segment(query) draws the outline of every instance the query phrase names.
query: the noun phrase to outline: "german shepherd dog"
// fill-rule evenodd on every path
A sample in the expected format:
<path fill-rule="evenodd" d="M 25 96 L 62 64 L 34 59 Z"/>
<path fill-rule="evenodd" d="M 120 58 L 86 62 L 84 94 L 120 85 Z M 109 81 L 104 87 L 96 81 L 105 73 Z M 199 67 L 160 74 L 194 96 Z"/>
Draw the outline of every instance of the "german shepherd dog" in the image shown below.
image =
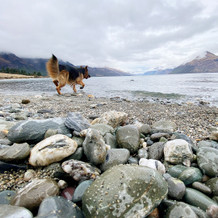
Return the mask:
<path fill-rule="evenodd" d="M 81 85 L 80 89 L 83 89 L 85 85 L 82 80 L 85 78 L 86 79 L 90 78 L 91 77 L 88 73 L 88 67 L 81 67 L 79 68 L 73 67 L 69 65 L 62 65 L 58 63 L 58 60 L 55 55 L 52 55 L 51 60 L 50 58 L 46 64 L 46 68 L 49 75 L 53 80 L 53 82 L 56 86 L 57 93 L 61 95 L 61 88 L 68 84 L 72 87 L 73 85 L 73 89 L 75 93 L 77 92 L 76 88 L 76 84 L 77 84 Z"/>

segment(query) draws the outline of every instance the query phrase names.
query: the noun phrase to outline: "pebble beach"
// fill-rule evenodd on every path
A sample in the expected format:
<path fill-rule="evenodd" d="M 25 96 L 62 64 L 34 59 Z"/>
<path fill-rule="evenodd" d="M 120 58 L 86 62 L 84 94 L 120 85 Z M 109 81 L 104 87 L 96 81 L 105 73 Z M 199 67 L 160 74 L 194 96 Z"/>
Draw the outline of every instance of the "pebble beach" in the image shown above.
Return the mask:
<path fill-rule="evenodd" d="M 0 180 L 0 202 L 5 191 L 13 193 L 11 199 L 5 205 L 23 208 L 23 213 L 28 217 L 34 216 L 45 217 L 50 213 L 43 210 L 42 203 L 58 205 L 57 200 L 67 205 L 72 203 L 76 211 L 70 213 L 77 217 L 102 217 L 102 214 L 108 214 L 108 217 L 152 217 L 171 217 L 176 210 L 186 217 L 185 211 L 189 210 L 193 217 L 217 217 L 218 212 L 217 205 L 217 186 L 209 180 L 214 180 L 218 185 L 218 108 L 204 103 L 194 104 L 190 102 L 178 103 L 169 103 L 161 101 L 154 102 L 131 100 L 118 97 L 108 98 L 97 98 L 93 95 L 65 93 L 61 95 L 7 95 L 0 94 L 0 144 L 2 152 L 0 152 L 1 169 Z M 48 144 L 53 145 L 59 140 L 64 141 L 64 146 L 73 146 L 74 150 L 64 156 L 62 151 L 61 157 L 56 157 L 57 151 L 52 149 L 60 149 L 58 144 L 51 148 L 57 160 L 45 164 L 40 164 L 36 153 L 31 164 L 30 158 L 33 153 L 32 149 L 40 143 L 42 147 L 38 151 L 43 150 L 44 140 L 54 136 L 61 137 L 60 134 L 68 137 L 56 139 L 51 138 Z M 42 129 L 48 124 L 39 124 L 53 119 L 60 126 L 44 129 L 43 138 L 34 140 L 28 135 L 25 140 L 17 133 L 23 131 L 25 125 L 14 128 L 18 123 L 34 121 Z M 108 193 L 116 192 L 104 187 L 93 197 L 94 187 L 101 187 L 103 182 L 110 186 L 109 181 L 116 187 L 116 180 L 111 182 L 110 177 L 120 177 L 117 181 L 139 191 L 136 197 L 133 191 L 124 192 L 116 198 L 116 209 L 112 194 L 108 194 L 104 203 L 101 192 Z M 32 206 L 22 202 L 23 197 L 22 190 L 33 198 L 30 185 L 35 187 L 42 191 L 49 186 L 49 190 L 40 202 L 34 202 Z M 27 143 L 24 147 L 28 150 L 26 156 L 20 159 L 16 157 L 5 157 L 14 144 Z M 212 169 L 204 169 L 201 157 L 201 152 L 215 155 Z M 147 202 L 136 185 L 131 183 L 132 171 L 135 171 L 136 183 L 144 188 L 151 199 Z M 84 187 L 88 189 L 79 200 L 75 200 L 76 189 L 84 182 L 88 183 Z M 180 160 L 174 162 L 167 152 L 172 152 L 176 146 L 184 152 L 183 157 L 177 157 L 178 153 L 172 155 Z M 198 203 L 192 203 L 191 195 L 201 196 L 203 206 L 197 212 Z M 154 175 L 149 178 L 142 178 L 148 181 L 150 189 L 144 184 L 140 184 L 142 172 Z M 185 170 L 191 170 L 197 175 L 190 180 L 188 175 L 179 175 Z M 181 181 L 184 185 L 182 193 L 174 194 L 182 187 L 177 187 L 175 179 Z M 114 111 L 113 115 L 105 115 L 104 120 L 110 117 L 108 123 L 101 122 L 101 116 Z M 172 166 L 184 166 L 183 170 L 172 170 Z M 152 198 L 152 190 L 156 190 L 160 194 Z M 169 145 L 173 140 L 182 140 L 182 142 L 176 141 L 174 145 Z M 76 158 L 69 156 L 77 153 L 81 156 Z M 58 119 L 63 120 L 66 130 L 61 127 L 62 123 Z M 175 185 L 175 190 L 169 190 L 169 186 Z M 141 196 L 137 206 L 133 203 Z M 131 196 L 131 202 L 127 202 L 128 196 Z M 80 172 L 81 168 L 85 169 L 86 173 Z M 91 127 L 96 125 L 97 129 L 93 130 Z M 128 134 L 131 139 L 125 141 Z M 66 193 L 72 193 L 70 199 Z M 202 151 L 206 146 L 208 150 Z M 99 205 L 98 209 L 89 209 L 94 208 Z M 112 161 L 117 162 L 110 165 Z M 72 181 L 68 182 L 70 176 Z M 38 182 L 34 183 L 36 177 Z M 152 161 L 156 161 L 153 166 Z M 60 196 L 56 200 L 55 196 Z M 68 199 L 65 203 L 63 199 Z M 153 160 L 148 163 L 147 160 Z M 199 188 L 202 184 L 203 188 Z M 66 213 L 63 217 L 67 217 Z"/>

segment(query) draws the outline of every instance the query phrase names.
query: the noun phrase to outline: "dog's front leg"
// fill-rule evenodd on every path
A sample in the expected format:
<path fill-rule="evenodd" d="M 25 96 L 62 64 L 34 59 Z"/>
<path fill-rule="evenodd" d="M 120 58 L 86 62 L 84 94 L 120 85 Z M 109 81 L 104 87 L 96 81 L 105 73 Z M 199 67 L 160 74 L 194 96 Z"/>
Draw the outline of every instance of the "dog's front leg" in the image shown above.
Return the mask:
<path fill-rule="evenodd" d="M 80 89 L 82 89 L 86 86 L 85 85 L 82 81 L 81 81 L 77 83 L 81 85 Z"/>

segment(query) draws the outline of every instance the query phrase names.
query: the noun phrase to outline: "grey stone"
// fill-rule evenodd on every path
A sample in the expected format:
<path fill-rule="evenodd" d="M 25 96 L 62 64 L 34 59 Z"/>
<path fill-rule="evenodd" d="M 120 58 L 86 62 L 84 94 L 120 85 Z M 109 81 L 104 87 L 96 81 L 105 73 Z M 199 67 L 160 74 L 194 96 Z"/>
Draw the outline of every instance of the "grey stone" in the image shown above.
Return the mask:
<path fill-rule="evenodd" d="M 10 204 L 10 202 L 12 198 L 16 193 L 15 191 L 5 190 L 1 192 L 0 193 L 0 205 L 3 204 Z"/>
<path fill-rule="evenodd" d="M 0 217 L 5 218 L 33 218 L 33 216 L 31 212 L 27 209 L 23 207 L 7 205 L 5 203 L 4 205 L 0 205 Z"/>
<path fill-rule="evenodd" d="M 200 208 L 204 211 L 205 211 L 213 205 L 217 207 L 218 205 L 218 204 L 206 195 L 199 191 L 191 188 L 186 188 L 186 192 L 183 199 L 184 199 L 184 201 L 192 205 Z"/>
<path fill-rule="evenodd" d="M 123 164 L 125 164 L 130 156 L 130 154 L 129 150 L 125 149 L 109 149 L 107 152 L 106 158 L 104 163 L 101 166 L 101 170 L 104 171 L 105 171 L 112 167 L 116 165 Z"/>
<path fill-rule="evenodd" d="M 213 195 L 218 196 L 218 177 L 214 177 L 216 178 L 212 178 L 207 181 L 206 184 L 212 191 Z"/>
<path fill-rule="evenodd" d="M 188 218 L 198 218 L 194 211 L 193 211 L 189 205 L 182 202 L 179 202 L 174 205 L 168 208 L 167 211 L 166 218 L 168 218 L 183 217 Z"/>
<path fill-rule="evenodd" d="M 12 145 L 13 143 L 9 140 L 6 138 L 2 139 L 0 139 L 0 145 Z"/>
<path fill-rule="evenodd" d="M 88 180 L 81 182 L 76 188 L 73 194 L 72 201 L 75 203 L 82 201 L 83 194 L 84 194 L 88 187 L 92 184 L 94 180 Z"/>
<path fill-rule="evenodd" d="M 206 185 L 203 183 L 199 182 L 196 182 L 192 183 L 192 186 L 193 188 L 198 190 L 201 191 L 201 192 L 206 194 L 209 195 L 212 193 L 211 189 Z"/>
<path fill-rule="evenodd" d="M 151 159 L 161 160 L 164 154 L 164 143 L 160 142 L 157 142 L 148 147 L 148 158 Z"/>
<path fill-rule="evenodd" d="M 164 132 L 168 132 L 170 133 L 175 131 L 176 129 L 176 124 L 174 122 L 166 120 L 161 120 L 156 122 L 152 125 L 152 129 L 156 130 L 154 131 Z"/>
<path fill-rule="evenodd" d="M 214 148 L 206 147 L 201 147 L 197 153 L 197 160 L 199 168 L 204 172 L 202 173 L 204 173 L 209 176 L 214 177 L 218 176 L 218 150 Z"/>
<path fill-rule="evenodd" d="M 129 150 L 131 154 L 132 154 L 138 151 L 140 143 L 140 135 L 138 130 L 137 127 L 136 127 L 132 125 L 128 125 L 123 127 L 118 128 L 117 133 L 116 131 L 117 142 L 119 147 L 121 148 L 125 148 Z"/>
<path fill-rule="evenodd" d="M 117 148 L 117 145 L 116 136 L 110 133 L 106 133 L 104 137 L 105 142 L 108 146 L 109 144 L 111 148 Z"/>
<path fill-rule="evenodd" d="M 6 120 L 0 119 L 0 131 L 2 131 L 6 130 L 7 131 L 8 130 L 16 124 L 16 122 L 4 121 Z"/>
<path fill-rule="evenodd" d="M 183 181 L 185 185 L 189 185 L 193 183 L 194 182 L 203 180 L 202 179 L 202 175 L 201 171 L 197 168 L 193 167 L 189 167 L 183 171 L 179 176 L 178 179 L 182 180 Z"/>
<path fill-rule="evenodd" d="M 109 217 L 144 217 L 148 215 L 155 208 L 159 205 L 162 200 L 166 197 L 167 193 L 167 183 L 160 174 L 156 171 L 152 169 L 145 167 L 134 165 L 120 165 L 113 167 L 106 171 L 98 178 L 91 184 L 84 194 L 82 200 L 82 206 L 85 217 L 105 217 L 106 214 L 108 218 Z"/>
<path fill-rule="evenodd" d="M 77 160 L 81 160 L 83 156 L 83 148 L 82 147 L 78 147 L 76 151 L 71 155 L 66 158 L 65 160 L 69 160 L 72 159 Z"/>
<path fill-rule="evenodd" d="M 103 138 L 97 130 L 92 129 L 88 129 L 85 140 L 84 139 L 83 145 L 84 153 L 90 162 L 94 164 L 95 165 L 101 164 L 105 161 L 106 155 L 107 150 L 106 145 Z"/>
<path fill-rule="evenodd" d="M 161 137 L 162 139 L 162 137 L 169 138 L 170 136 L 170 134 L 166 133 L 160 133 L 162 132 L 158 133 L 153 133 L 150 137 L 152 141 L 159 141 Z"/>
<path fill-rule="evenodd" d="M 43 200 L 41 204 L 40 205 L 38 212 L 38 216 L 35 218 L 46 218 L 50 217 L 55 218 L 62 218 L 60 217 L 66 218 L 71 217 L 82 218 L 84 217 L 81 210 L 80 209 L 77 205 L 70 201 L 65 199 L 65 198 L 59 196 L 57 197 L 49 197 Z"/>
<path fill-rule="evenodd" d="M 127 162 L 130 164 L 138 164 L 139 161 L 137 157 L 130 156 Z"/>
<path fill-rule="evenodd" d="M 13 142 L 19 143 L 26 142 L 30 144 L 33 143 L 33 144 L 39 142 L 44 139 L 45 132 L 49 129 L 53 129 L 58 130 L 59 135 L 60 134 L 64 134 L 65 135 L 70 134 L 70 130 L 64 125 L 65 119 L 61 118 L 51 118 L 53 119 L 37 120 L 29 120 L 20 122 L 15 125 L 9 130 L 8 135 L 8 139 Z"/>
<path fill-rule="evenodd" d="M 43 199 L 47 198 L 46 197 L 58 195 L 59 191 L 59 188 L 57 184 L 54 180 L 48 179 L 34 179 L 31 183 L 27 184 L 24 188 L 18 190 L 18 191 L 11 201 L 11 203 L 12 205 L 24 207 L 31 210 L 36 208 L 39 206 Z"/>
<path fill-rule="evenodd" d="M 8 162 L 13 161 L 23 160 L 24 159 L 28 157 L 30 153 L 30 148 L 28 144 L 29 143 L 25 143 L 19 144 L 15 143 L 11 146 L 10 146 L 3 148 L 0 149 L 0 160 Z"/>
<path fill-rule="evenodd" d="M 148 124 L 144 124 L 139 128 L 139 132 L 145 135 L 152 133 L 151 132 L 151 128 Z"/>
<path fill-rule="evenodd" d="M 198 144 L 199 149 L 200 148 L 205 147 L 210 147 L 218 149 L 218 143 L 214 141 L 208 141 L 210 140 L 206 141 L 202 140 L 204 141 L 200 141 Z"/>
<path fill-rule="evenodd" d="M 172 177 L 171 177 L 166 180 L 168 184 L 168 195 L 172 198 L 176 200 L 181 200 L 183 197 L 185 193 L 186 187 L 184 183 L 180 180 L 176 178 Z"/>
<path fill-rule="evenodd" d="M 142 158 L 146 158 L 147 160 L 148 156 L 148 153 L 146 148 L 142 148 L 138 150 L 138 155 L 139 159 Z"/>
<path fill-rule="evenodd" d="M 94 129 L 98 131 L 99 131 L 99 132 L 103 137 L 108 133 L 114 134 L 112 133 L 114 133 L 114 129 L 110 126 L 106 124 L 93 124 L 95 125 L 91 125 L 90 128 L 90 129 Z"/>
<path fill-rule="evenodd" d="M 181 173 L 185 170 L 187 169 L 187 167 L 182 165 L 176 165 L 174 166 L 173 166 L 168 169 L 168 173 L 173 177 L 178 178 Z"/>
<path fill-rule="evenodd" d="M 79 132 L 85 129 L 89 128 L 90 124 L 87 119 L 84 118 L 80 113 L 70 112 L 70 114 L 69 112 L 65 121 L 65 124 L 67 127 L 68 128 L 75 131 Z"/>

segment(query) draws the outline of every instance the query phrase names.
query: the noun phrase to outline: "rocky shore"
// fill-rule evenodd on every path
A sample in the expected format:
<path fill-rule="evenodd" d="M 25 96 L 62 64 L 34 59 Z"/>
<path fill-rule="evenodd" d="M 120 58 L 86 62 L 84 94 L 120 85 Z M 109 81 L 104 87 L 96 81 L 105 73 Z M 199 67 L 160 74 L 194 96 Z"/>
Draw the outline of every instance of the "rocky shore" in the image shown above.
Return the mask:
<path fill-rule="evenodd" d="M 0 216 L 4 217 L 18 214 L 22 217 L 119 217 L 173 217 L 177 216 L 190 217 L 217 217 L 218 209 L 218 108 L 208 106 L 203 104 L 195 105 L 191 103 L 177 104 L 159 102 L 153 103 L 146 101 L 131 101 L 119 98 L 96 98 L 91 95 L 67 93 L 61 96 L 56 95 L 52 96 L 44 95 L 30 96 L 0 95 Z"/>

